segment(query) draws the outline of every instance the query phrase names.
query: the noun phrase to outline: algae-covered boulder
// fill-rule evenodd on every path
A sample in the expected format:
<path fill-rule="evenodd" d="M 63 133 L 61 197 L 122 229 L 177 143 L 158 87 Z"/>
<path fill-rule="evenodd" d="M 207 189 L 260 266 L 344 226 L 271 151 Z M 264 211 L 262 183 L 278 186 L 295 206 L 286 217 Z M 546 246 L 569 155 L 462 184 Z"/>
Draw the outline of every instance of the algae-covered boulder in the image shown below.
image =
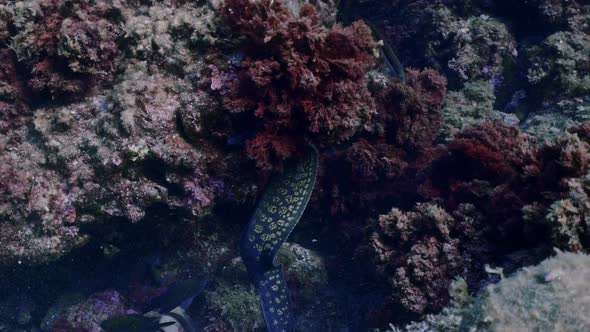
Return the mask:
<path fill-rule="evenodd" d="M 487 288 L 483 294 L 475 301 L 465 313 L 461 327 L 475 327 L 485 330 L 515 330 L 519 328 L 530 328 L 542 330 L 582 331 L 590 328 L 590 318 L 587 314 L 590 307 L 590 295 L 587 291 L 588 286 L 587 281 L 590 276 L 590 256 L 586 255 L 569 253 L 560 253 L 555 257 L 547 260 L 535 267 L 522 270 L 512 277 Z"/>
<path fill-rule="evenodd" d="M 488 286 L 474 299 L 468 299 L 465 305 L 446 309 L 440 315 L 427 317 L 425 321 L 408 325 L 404 330 L 409 331 L 515 331 L 519 330 L 536 331 L 584 331 L 590 329 L 590 294 L 587 290 L 590 276 L 590 255 L 558 252 L 556 256 L 546 260 L 534 267 L 525 268 L 496 284 Z"/>
<path fill-rule="evenodd" d="M 584 34 L 569 32 L 558 32 L 549 36 L 539 45 L 530 48 L 527 53 L 528 66 L 527 73 L 527 80 L 532 87 L 547 100 L 558 96 L 560 99 L 584 96 L 590 91 L 590 78 L 588 75 L 588 69 L 590 50 L 590 36 Z"/>
<path fill-rule="evenodd" d="M 485 80 L 476 80 L 465 83 L 463 88 L 458 91 L 449 91 L 445 99 L 445 103 L 442 110 L 443 118 L 443 124 L 438 138 L 443 141 L 449 141 L 459 132 L 465 128 L 496 119 L 501 119 L 504 114 L 494 110 L 494 103 L 496 99 L 493 85 L 489 82 Z"/>

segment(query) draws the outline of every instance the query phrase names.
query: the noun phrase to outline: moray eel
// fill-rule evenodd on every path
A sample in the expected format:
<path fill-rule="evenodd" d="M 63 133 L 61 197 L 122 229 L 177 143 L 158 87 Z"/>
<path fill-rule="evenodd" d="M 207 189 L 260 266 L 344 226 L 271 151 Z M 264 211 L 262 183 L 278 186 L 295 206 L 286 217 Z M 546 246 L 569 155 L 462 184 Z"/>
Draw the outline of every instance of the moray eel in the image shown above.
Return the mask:
<path fill-rule="evenodd" d="M 371 21 L 363 18 L 363 20 L 370 28 L 375 39 L 382 42 L 381 49 L 385 63 L 391 72 L 393 77 L 395 77 L 401 81 L 405 81 L 405 74 L 403 66 L 399 60 L 391 46 L 387 43 L 382 35 Z M 352 24 L 353 16 L 351 14 L 355 0 L 341 0 L 338 5 L 337 12 L 337 21 L 341 22 L 346 25 Z"/>
<path fill-rule="evenodd" d="M 289 332 L 294 330 L 294 318 L 292 313 L 289 292 L 283 274 L 281 266 L 275 261 L 276 254 L 300 219 L 308 203 L 314 187 L 317 173 L 318 153 L 315 147 L 310 146 L 302 160 L 286 165 L 283 173 L 275 175 L 259 201 L 247 228 L 242 236 L 240 246 L 241 255 L 251 279 L 259 293 L 264 316 L 268 331 L 275 332 Z"/>

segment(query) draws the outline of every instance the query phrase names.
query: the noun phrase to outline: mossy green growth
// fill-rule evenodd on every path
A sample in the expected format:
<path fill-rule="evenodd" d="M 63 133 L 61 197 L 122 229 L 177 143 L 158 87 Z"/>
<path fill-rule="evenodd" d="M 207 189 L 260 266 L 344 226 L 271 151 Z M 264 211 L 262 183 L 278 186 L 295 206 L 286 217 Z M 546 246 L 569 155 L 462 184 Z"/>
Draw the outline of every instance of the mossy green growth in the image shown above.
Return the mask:
<path fill-rule="evenodd" d="M 247 286 L 225 283 L 220 285 L 213 291 L 206 293 L 207 302 L 210 309 L 217 311 L 222 319 L 230 324 L 234 331 L 253 331 L 259 328 L 263 328 L 265 325 L 259 298 L 254 288 Z"/>
<path fill-rule="evenodd" d="M 530 84 L 542 94 L 544 98 L 554 97 L 565 98 L 570 97 L 583 96 L 590 93 L 590 77 L 589 73 L 590 59 L 590 36 L 579 33 L 561 31 L 548 36 L 540 45 L 530 48 L 528 52 L 527 57 L 529 64 L 527 72 L 527 78 Z"/>
<path fill-rule="evenodd" d="M 4 47 L 7 42 L 10 35 L 8 28 L 8 20 L 10 16 L 10 14 L 6 5 L 2 4 L 0 4 L 0 47 Z"/>
<path fill-rule="evenodd" d="M 504 67 L 514 60 L 514 54 L 516 46 L 516 42 L 505 24 L 500 21 L 485 15 L 474 16 L 467 18 L 458 17 L 449 9 L 445 7 L 428 10 L 429 19 L 428 28 L 436 38 L 430 39 L 426 44 L 426 48 L 422 51 L 429 65 L 444 72 L 449 79 L 451 89 L 476 79 L 486 79 L 500 82 L 505 79 L 503 75 L 506 71 Z"/>
<path fill-rule="evenodd" d="M 590 96 L 587 95 L 583 96 L 568 98 L 559 98 L 549 101 L 544 101 L 540 110 L 528 116 L 525 120 L 522 127 L 525 131 L 538 139 L 542 141 L 551 141 L 559 137 L 563 136 L 566 131 L 570 128 L 581 124 L 590 120 Z"/>
<path fill-rule="evenodd" d="M 327 286 L 328 282 L 327 271 L 323 258 L 317 253 L 309 249 L 303 247 L 295 243 L 285 243 L 278 252 L 276 258 L 279 263 L 285 267 L 285 273 L 290 280 L 295 280 L 298 286 L 297 301 L 305 303 L 310 303 L 316 300 L 319 289 Z"/>
<path fill-rule="evenodd" d="M 588 290 L 588 281 L 590 277 L 590 255 L 558 252 L 556 256 L 548 259 L 536 266 L 521 269 L 512 276 L 486 288 L 475 298 L 467 300 L 464 305 L 458 304 L 451 308 L 447 308 L 439 315 L 429 316 L 422 322 L 410 324 L 401 330 L 410 332 L 427 331 L 585 331 L 590 330 L 590 317 L 588 313 L 590 306 L 590 294 Z"/>
<path fill-rule="evenodd" d="M 580 123 L 561 113 L 544 113 L 540 114 L 532 114 L 527 118 L 522 127 L 524 131 L 542 142 L 550 142 L 561 136 L 570 128 L 580 124 Z"/>
<path fill-rule="evenodd" d="M 495 98 L 493 86 L 485 80 L 478 80 L 471 82 L 467 82 L 461 90 L 448 92 L 442 111 L 443 115 L 443 124 L 438 138 L 444 141 L 449 141 L 457 133 L 466 127 L 472 126 L 484 121 L 492 118 L 494 113 L 494 106 Z"/>

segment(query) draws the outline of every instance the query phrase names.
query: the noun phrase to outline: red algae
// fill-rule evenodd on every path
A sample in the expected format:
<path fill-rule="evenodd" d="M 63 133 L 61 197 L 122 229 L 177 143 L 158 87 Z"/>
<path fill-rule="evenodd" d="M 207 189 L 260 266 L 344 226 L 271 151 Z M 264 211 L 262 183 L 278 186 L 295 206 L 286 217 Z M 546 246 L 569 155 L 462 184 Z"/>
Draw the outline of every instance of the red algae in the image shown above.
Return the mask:
<path fill-rule="evenodd" d="M 228 1 L 224 9 L 225 17 L 235 31 L 247 37 L 243 47 L 244 59 L 236 70 L 237 80 L 224 97 L 224 104 L 229 111 L 237 113 L 249 112 L 263 128 L 247 145 L 248 154 L 257 161 L 259 167 L 269 169 L 282 160 L 292 157 L 301 150 L 305 137 L 320 145 L 346 140 L 367 126 L 375 112 L 374 101 L 368 90 L 365 75 L 374 64 L 374 50 L 376 46 L 368 27 L 359 21 L 349 27 L 343 27 L 338 24 L 329 29 L 321 25 L 315 9 L 312 5 L 303 5 L 298 17 L 294 16 L 282 2 L 264 0 L 260 2 L 242 1 Z"/>

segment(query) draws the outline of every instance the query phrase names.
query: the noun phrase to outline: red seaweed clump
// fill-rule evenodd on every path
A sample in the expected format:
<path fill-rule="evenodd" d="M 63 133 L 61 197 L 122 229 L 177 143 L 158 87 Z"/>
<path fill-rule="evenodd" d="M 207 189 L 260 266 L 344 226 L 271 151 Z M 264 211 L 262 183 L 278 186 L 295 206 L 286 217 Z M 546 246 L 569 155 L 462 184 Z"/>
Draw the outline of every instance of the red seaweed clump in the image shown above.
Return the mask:
<path fill-rule="evenodd" d="M 415 318 L 422 314 L 440 311 L 450 300 L 448 290 L 451 283 L 458 276 L 465 278 L 470 286 L 475 287 L 484 277 L 482 262 L 493 262 L 493 256 L 490 252 L 492 235 L 510 228 L 510 221 L 515 222 L 513 216 L 520 215 L 520 201 L 514 197 L 515 193 L 506 184 L 519 179 L 519 172 L 528 160 L 527 140 L 516 128 L 497 123 L 489 123 L 478 127 L 470 128 L 460 133 L 448 147 L 433 148 L 431 139 L 430 146 L 422 152 L 421 159 L 407 158 L 412 168 L 396 181 L 387 181 L 392 193 L 397 191 L 404 194 L 396 196 L 392 194 L 374 206 L 374 213 L 382 214 L 369 225 L 367 234 L 355 253 L 360 260 L 369 260 L 374 268 L 375 278 L 386 281 L 392 287 L 389 301 L 382 310 L 386 312 L 396 312 L 407 318 Z M 372 214 L 369 220 L 377 218 Z M 505 220 L 501 217 L 511 217 Z"/>
<path fill-rule="evenodd" d="M 439 197 L 449 199 L 454 195 L 463 190 L 467 184 L 475 180 L 488 182 L 493 185 L 505 183 L 516 177 L 525 165 L 532 148 L 531 143 L 520 132 L 517 127 L 509 126 L 499 122 L 490 122 L 476 127 L 468 128 L 456 136 L 454 140 L 449 143 L 446 154 L 434 162 L 431 178 L 432 186 L 428 183 L 422 186 L 422 191 L 425 196 L 431 198 Z"/>
<path fill-rule="evenodd" d="M 448 154 L 433 162 L 430 178 L 419 189 L 424 198 L 443 202 L 445 208 L 454 209 L 458 204 L 465 203 L 473 204 L 484 213 L 493 233 L 487 238 L 523 246 L 543 244 L 538 240 L 547 236 L 536 221 L 544 219 L 551 204 L 567 195 L 569 180 L 585 176 L 590 168 L 589 144 L 581 138 L 586 137 L 585 125 L 575 128 L 556 140 L 540 145 L 514 127 L 495 122 L 468 129 L 458 135 L 448 146 Z M 525 223 L 524 219 L 532 222 Z"/>
<path fill-rule="evenodd" d="M 539 199 L 541 191 L 529 191 L 531 178 L 527 175 L 531 166 L 537 163 L 538 146 L 533 140 L 520 132 L 518 128 L 498 122 L 490 122 L 475 127 L 469 128 L 460 133 L 449 143 L 446 153 L 432 163 L 429 176 L 420 186 L 419 192 L 424 200 L 433 200 L 442 204 L 443 208 L 452 211 L 462 204 L 472 204 L 487 217 L 485 223 L 490 226 L 486 239 L 493 241 L 505 241 L 517 247 L 503 246 L 506 250 L 514 250 L 526 246 L 526 230 L 522 221 L 522 210 L 527 201 Z M 553 183 L 555 179 L 543 179 L 542 182 Z"/>
<path fill-rule="evenodd" d="M 247 151 L 260 167 L 269 169 L 281 160 L 291 157 L 300 151 L 305 137 L 311 138 L 320 146 L 348 139 L 360 130 L 367 127 L 375 112 L 374 100 L 368 90 L 365 75 L 374 64 L 374 51 L 377 46 L 372 37 L 370 29 L 363 22 L 357 22 L 348 28 L 337 24 L 330 29 L 323 26 L 314 7 L 308 4 L 303 6 L 298 16 L 294 16 L 282 2 L 266 0 L 255 2 L 244 0 L 232 0 L 225 3 L 224 14 L 233 30 L 246 38 L 243 50 L 244 58 L 236 71 L 237 80 L 232 83 L 224 97 L 224 106 L 234 113 L 247 113 L 252 116 L 259 130 L 254 139 L 247 142 Z"/>
<path fill-rule="evenodd" d="M 442 124 L 441 105 L 445 102 L 447 79 L 434 70 L 428 69 L 420 71 L 411 69 L 407 71 L 405 84 L 401 82 L 397 82 L 390 91 L 385 102 L 387 122 L 389 124 L 388 133 L 391 137 L 392 143 L 409 151 L 426 149 L 430 147 Z"/>
<path fill-rule="evenodd" d="M 516 128 L 496 121 L 463 130 L 416 176 L 417 194 L 409 205 L 400 199 L 389 200 L 394 207 L 389 213 L 383 214 L 369 227 L 370 231 L 357 252 L 358 257 L 368 257 L 375 266 L 376 277 L 387 280 L 392 288 L 391 305 L 386 311 L 393 310 L 414 317 L 425 313 L 438 311 L 449 302 L 448 288 L 455 277 L 463 277 L 474 291 L 480 288 L 485 277 L 483 263 L 504 264 L 509 261 L 508 272 L 522 264 L 510 257 L 514 252 L 534 250 L 541 260 L 553 247 L 573 251 L 589 251 L 590 237 L 587 232 L 590 209 L 587 203 L 590 192 L 590 181 L 587 174 L 590 168 L 589 124 L 585 124 L 571 129 L 563 136 L 551 142 L 539 144 Z"/>
<path fill-rule="evenodd" d="M 417 176 L 424 171 L 441 151 L 433 142 L 435 136 L 441 125 L 441 109 L 446 91 L 446 79 L 432 70 L 407 70 L 407 82 L 393 82 L 377 93 L 378 112 L 374 118 L 376 130 L 365 135 L 348 147 L 337 148 L 334 153 L 323 154 L 317 197 L 323 206 L 330 206 L 330 218 L 349 224 L 356 224 L 356 233 L 360 234 L 358 228 L 366 224 L 366 218 L 390 209 L 392 202 L 402 201 L 413 202 L 417 194 Z"/>

